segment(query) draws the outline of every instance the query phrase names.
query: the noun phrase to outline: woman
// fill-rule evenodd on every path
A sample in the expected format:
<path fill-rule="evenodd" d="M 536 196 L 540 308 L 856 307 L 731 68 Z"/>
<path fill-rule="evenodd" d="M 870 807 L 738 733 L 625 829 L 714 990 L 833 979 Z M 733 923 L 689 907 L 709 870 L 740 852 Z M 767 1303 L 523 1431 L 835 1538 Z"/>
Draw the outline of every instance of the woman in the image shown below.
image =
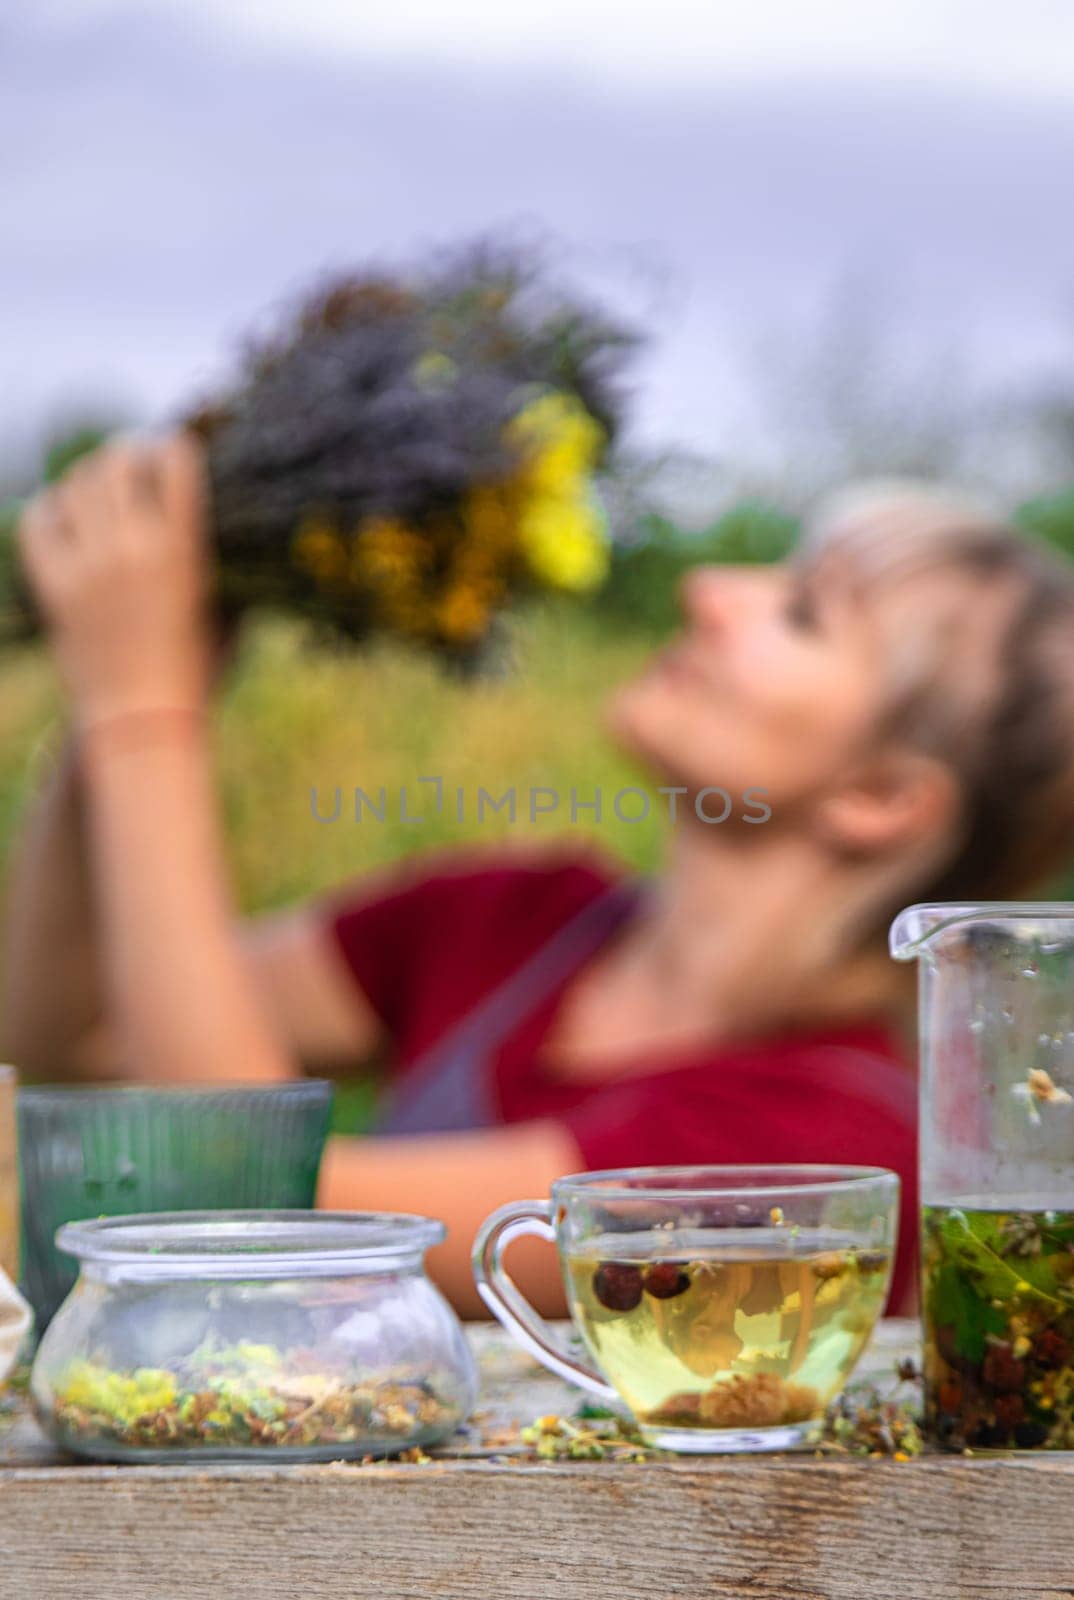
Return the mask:
<path fill-rule="evenodd" d="M 11 898 L 4 1052 L 28 1072 L 207 1080 L 279 1080 L 300 1072 L 344 1072 L 387 1050 L 395 1067 L 388 1124 L 379 1137 L 330 1141 L 319 1199 L 325 1206 L 420 1210 L 444 1217 L 451 1233 L 431 1265 L 462 1311 L 479 1312 L 467 1261 L 475 1226 L 491 1208 L 580 1168 L 642 1163 L 805 1160 L 880 1163 L 901 1171 L 906 1201 L 894 1306 L 909 1303 L 914 1186 L 914 1082 L 898 1027 L 907 976 L 888 962 L 884 934 L 893 911 L 912 899 L 1019 895 L 1063 860 L 1074 836 L 1074 579 L 1067 567 L 962 500 L 906 487 L 843 500 L 790 566 L 692 571 L 683 590 L 683 634 L 610 704 L 612 734 L 681 798 L 665 871 L 645 887 L 592 851 L 566 846 L 552 854 L 463 853 L 408 865 L 284 913 L 238 924 L 231 905 L 213 800 L 205 714 L 213 669 L 205 619 L 204 476 L 197 445 L 181 437 L 153 446 L 113 445 L 34 501 L 21 526 L 21 549 L 72 701 L 73 739 L 28 832 Z M 690 799 L 707 785 L 765 791 L 768 821 L 701 822 Z M 536 1243 L 512 1261 L 521 1285 L 548 1312 L 562 1304 L 550 1253 Z"/>

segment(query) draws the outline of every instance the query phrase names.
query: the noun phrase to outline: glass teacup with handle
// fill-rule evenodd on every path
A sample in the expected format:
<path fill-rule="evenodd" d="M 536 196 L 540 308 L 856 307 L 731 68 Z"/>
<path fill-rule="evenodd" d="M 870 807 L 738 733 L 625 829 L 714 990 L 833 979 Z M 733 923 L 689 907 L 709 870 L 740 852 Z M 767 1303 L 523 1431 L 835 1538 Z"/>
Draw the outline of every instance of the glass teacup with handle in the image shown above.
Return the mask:
<path fill-rule="evenodd" d="M 561 1377 L 630 1410 L 647 1443 L 685 1452 L 769 1451 L 807 1443 L 816 1433 L 828 1402 L 841 1390 L 868 1340 L 887 1295 L 896 1240 L 899 1180 L 886 1169 L 804 1165 L 761 1167 L 735 1166 L 627 1169 L 565 1177 L 552 1185 L 551 1200 L 508 1204 L 487 1219 L 474 1242 L 474 1271 L 479 1291 L 492 1312 L 527 1350 Z M 511 1241 L 530 1233 L 556 1243 L 569 1311 L 591 1361 L 567 1353 L 506 1272 L 502 1255 Z"/>
<path fill-rule="evenodd" d="M 919 904 L 902 911 L 890 930 L 893 956 L 919 962 L 920 1124 L 924 1354 L 927 1423 L 935 1438 L 952 1448 L 1074 1448 L 1074 904 L 1045 903 Z"/>

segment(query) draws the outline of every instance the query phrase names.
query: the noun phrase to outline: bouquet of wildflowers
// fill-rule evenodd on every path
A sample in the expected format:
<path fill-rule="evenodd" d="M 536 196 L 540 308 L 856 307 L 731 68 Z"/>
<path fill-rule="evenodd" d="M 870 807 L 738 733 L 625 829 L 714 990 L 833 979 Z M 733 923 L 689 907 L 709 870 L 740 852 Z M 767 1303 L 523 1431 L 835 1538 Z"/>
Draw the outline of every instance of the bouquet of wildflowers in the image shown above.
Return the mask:
<path fill-rule="evenodd" d="M 274 332 L 249 344 L 232 384 L 182 420 L 205 444 L 210 482 L 216 596 L 225 617 L 264 603 L 298 613 L 351 640 L 391 632 L 460 659 L 476 652 L 499 610 L 525 589 L 585 590 L 600 584 L 608 562 L 605 520 L 595 486 L 621 423 L 620 371 L 636 339 L 604 315 L 560 292 L 516 254 L 482 246 L 411 272 L 364 272 L 331 280 L 301 302 Z"/>

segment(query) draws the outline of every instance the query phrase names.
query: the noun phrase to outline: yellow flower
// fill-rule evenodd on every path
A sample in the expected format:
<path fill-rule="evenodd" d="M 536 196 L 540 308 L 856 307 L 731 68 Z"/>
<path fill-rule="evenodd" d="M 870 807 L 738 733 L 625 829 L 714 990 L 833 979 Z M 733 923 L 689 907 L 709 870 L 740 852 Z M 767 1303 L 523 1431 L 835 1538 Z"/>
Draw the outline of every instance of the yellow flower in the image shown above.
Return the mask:
<path fill-rule="evenodd" d="M 303 520 L 292 543 L 292 557 L 296 566 L 310 575 L 320 584 L 330 584 L 345 578 L 348 564 L 347 545 L 337 529 L 327 521 L 314 517 Z"/>
<path fill-rule="evenodd" d="M 544 495 L 536 497 L 522 512 L 519 521 L 519 539 L 527 564 L 535 578 L 556 588 L 573 591 L 586 591 L 598 586 L 607 574 L 609 559 L 602 514 L 596 502 L 588 495 L 563 496 Z"/>
<path fill-rule="evenodd" d="M 397 587 L 409 585 L 429 559 L 429 546 L 423 538 L 397 519 L 371 518 L 358 527 L 353 544 L 350 573 L 352 580 L 359 583 L 364 580 L 378 586 Z"/>
<path fill-rule="evenodd" d="M 516 512 L 514 502 L 518 497 L 520 485 L 512 481 L 504 485 L 484 485 L 473 488 L 466 496 L 461 509 L 461 518 L 465 533 L 465 548 L 471 549 L 476 545 L 492 550 L 510 545 Z"/>
<path fill-rule="evenodd" d="M 350 578 L 355 586 L 370 593 L 374 598 L 379 624 L 411 638 L 424 638 L 428 628 L 423 590 L 423 576 L 433 555 L 429 540 L 393 518 L 369 519 L 358 528 L 354 542 Z"/>
<path fill-rule="evenodd" d="M 606 575 L 609 562 L 603 513 L 588 483 L 606 439 L 602 428 L 575 397 L 552 391 L 540 395 L 517 415 L 507 430 L 508 438 L 525 457 L 507 490 L 513 492 L 518 543 L 532 575 L 540 582 L 563 590 L 584 591 L 597 586 Z"/>
<path fill-rule="evenodd" d="M 129 1424 L 144 1416 L 150 1416 L 174 1403 L 176 1396 L 174 1376 L 165 1370 L 140 1368 L 129 1374 L 115 1373 L 91 1361 L 77 1360 L 70 1364 L 58 1397 L 63 1403 L 103 1415 L 121 1424 Z"/>
<path fill-rule="evenodd" d="M 531 485 L 537 490 L 562 493 L 577 487 L 578 481 L 588 475 L 596 465 L 605 441 L 604 430 L 576 398 L 554 391 L 543 394 L 523 408 L 507 427 L 508 440 L 521 450 L 527 458 L 524 470 Z"/>
<path fill-rule="evenodd" d="M 454 584 L 439 600 L 435 609 L 435 622 L 440 636 L 451 643 L 465 644 L 479 637 L 484 630 L 487 622 L 487 610 L 473 589 L 463 584 Z"/>

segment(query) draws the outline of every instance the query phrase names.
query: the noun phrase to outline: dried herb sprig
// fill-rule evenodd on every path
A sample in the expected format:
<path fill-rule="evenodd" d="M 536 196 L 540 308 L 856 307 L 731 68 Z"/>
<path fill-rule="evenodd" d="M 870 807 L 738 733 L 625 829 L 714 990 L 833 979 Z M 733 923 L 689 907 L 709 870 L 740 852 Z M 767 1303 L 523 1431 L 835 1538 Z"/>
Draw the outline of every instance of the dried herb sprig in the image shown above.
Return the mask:
<path fill-rule="evenodd" d="M 645 1442 L 635 1424 L 627 1417 L 595 1407 L 583 1406 L 569 1418 L 553 1414 L 543 1415 L 520 1431 L 520 1438 L 537 1460 L 643 1461 L 668 1454 Z"/>
<path fill-rule="evenodd" d="M 89 1359 L 73 1360 L 64 1372 L 42 1421 L 66 1444 L 92 1452 L 93 1443 L 111 1443 L 134 1449 L 263 1448 L 267 1450 L 385 1444 L 446 1435 L 462 1420 L 459 1406 L 451 1396 L 438 1393 L 431 1379 L 402 1372 L 371 1377 L 310 1370 L 300 1361 L 267 1345 L 239 1344 L 235 1346 L 200 1350 L 175 1370 L 150 1368 L 117 1371 Z"/>
<path fill-rule="evenodd" d="M 921 1375 L 915 1362 L 903 1361 L 896 1365 L 893 1385 L 884 1391 L 874 1383 L 852 1384 L 830 1404 L 826 1412 L 823 1431 L 816 1447 L 820 1453 L 862 1456 L 889 1456 L 901 1461 L 922 1454 L 925 1445 L 921 1429 Z"/>
<path fill-rule="evenodd" d="M 904 1461 L 922 1453 L 924 1443 L 920 1427 L 920 1373 L 912 1360 L 897 1364 L 891 1385 L 885 1390 L 875 1383 L 853 1384 L 829 1405 L 814 1448 L 819 1455 L 887 1456 Z M 644 1461 L 675 1458 L 675 1452 L 648 1445 L 634 1421 L 620 1413 L 584 1404 L 572 1416 L 544 1415 L 522 1430 L 519 1436 L 534 1460 Z"/>

